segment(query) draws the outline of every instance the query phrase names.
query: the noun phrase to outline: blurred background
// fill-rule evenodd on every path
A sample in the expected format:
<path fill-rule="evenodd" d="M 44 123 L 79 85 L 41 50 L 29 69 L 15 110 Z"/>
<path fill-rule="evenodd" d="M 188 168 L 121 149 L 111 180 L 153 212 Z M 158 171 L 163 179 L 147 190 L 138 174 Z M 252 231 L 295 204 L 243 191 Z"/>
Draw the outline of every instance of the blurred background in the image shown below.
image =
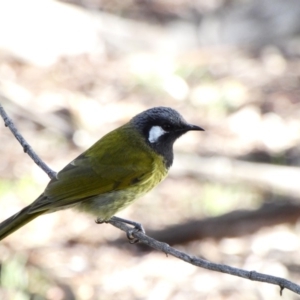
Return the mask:
<path fill-rule="evenodd" d="M 300 229 L 298 220 L 300 215 L 300 94 L 300 2 L 296 0 L 159 0 L 69 0 L 64 2 L 51 0 L 0 0 L 0 101 L 17 127 L 33 148 L 52 169 L 58 171 L 107 132 L 128 121 L 132 116 L 150 107 L 161 105 L 175 108 L 190 122 L 204 127 L 207 131 L 188 133 L 175 144 L 175 162 L 168 178 L 153 191 L 118 215 L 142 223 L 149 235 L 189 253 L 215 262 L 287 278 L 300 284 Z M 127 299 L 151 300 L 206 299 L 223 300 L 281 299 L 278 287 L 201 269 L 138 245 L 130 245 L 122 232 L 107 224 L 96 225 L 90 216 L 67 210 L 39 217 L 0 243 L 1 274 L 0 299 L 94 300 Z M 0 221 L 5 219 L 36 199 L 46 186 L 49 178 L 23 152 L 19 144 L 2 122 L 0 132 Z M 283 290 L 284 300 L 300 299 L 294 293 Z"/>

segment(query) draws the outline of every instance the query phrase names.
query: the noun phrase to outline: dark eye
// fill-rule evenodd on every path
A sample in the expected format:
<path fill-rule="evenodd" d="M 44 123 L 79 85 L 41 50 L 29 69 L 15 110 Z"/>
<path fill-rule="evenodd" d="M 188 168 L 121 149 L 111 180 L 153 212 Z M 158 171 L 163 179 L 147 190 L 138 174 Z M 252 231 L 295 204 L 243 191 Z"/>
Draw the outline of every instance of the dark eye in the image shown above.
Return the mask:
<path fill-rule="evenodd" d="M 172 127 L 170 124 L 166 123 L 167 124 L 164 124 L 161 126 L 163 130 L 168 131 L 169 131 L 173 128 Z"/>

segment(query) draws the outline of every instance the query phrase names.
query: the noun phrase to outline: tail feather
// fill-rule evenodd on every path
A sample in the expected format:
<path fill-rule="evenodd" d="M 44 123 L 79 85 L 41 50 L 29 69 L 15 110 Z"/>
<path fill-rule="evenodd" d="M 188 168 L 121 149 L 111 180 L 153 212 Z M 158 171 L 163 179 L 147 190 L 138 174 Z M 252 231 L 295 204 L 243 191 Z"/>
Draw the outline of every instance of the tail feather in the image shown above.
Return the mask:
<path fill-rule="evenodd" d="M 33 213 L 29 213 L 30 209 L 31 206 L 29 205 L 14 215 L 0 223 L 0 240 L 4 239 L 7 236 L 34 219 L 40 215 L 44 213 L 44 211 L 37 212 Z"/>

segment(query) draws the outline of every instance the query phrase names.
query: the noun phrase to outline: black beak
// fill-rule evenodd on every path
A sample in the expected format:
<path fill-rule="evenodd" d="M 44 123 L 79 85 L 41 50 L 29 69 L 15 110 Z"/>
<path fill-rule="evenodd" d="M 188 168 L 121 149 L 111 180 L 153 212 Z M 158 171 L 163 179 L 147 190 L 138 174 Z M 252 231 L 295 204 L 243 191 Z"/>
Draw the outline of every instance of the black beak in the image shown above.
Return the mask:
<path fill-rule="evenodd" d="M 196 125 L 188 124 L 187 123 L 186 130 L 189 131 L 206 131 L 201 127 Z"/>

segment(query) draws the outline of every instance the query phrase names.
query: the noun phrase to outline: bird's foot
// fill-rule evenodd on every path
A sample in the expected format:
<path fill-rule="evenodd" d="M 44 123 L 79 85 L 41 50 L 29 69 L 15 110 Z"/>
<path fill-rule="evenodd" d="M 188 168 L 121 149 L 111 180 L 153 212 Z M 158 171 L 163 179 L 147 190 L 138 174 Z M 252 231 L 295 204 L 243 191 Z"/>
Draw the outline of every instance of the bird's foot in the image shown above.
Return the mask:
<path fill-rule="evenodd" d="M 134 226 L 133 228 L 127 231 L 127 237 L 130 243 L 133 244 L 140 242 L 138 241 L 140 240 L 133 236 L 133 234 L 137 232 L 141 232 L 145 234 L 145 231 L 143 227 L 140 223 L 125 219 L 119 217 L 113 216 L 110 220 L 116 221 L 128 224 Z"/>
<path fill-rule="evenodd" d="M 99 218 L 98 217 L 95 221 L 96 224 L 102 224 L 108 222 L 106 221 L 105 221 Z"/>

